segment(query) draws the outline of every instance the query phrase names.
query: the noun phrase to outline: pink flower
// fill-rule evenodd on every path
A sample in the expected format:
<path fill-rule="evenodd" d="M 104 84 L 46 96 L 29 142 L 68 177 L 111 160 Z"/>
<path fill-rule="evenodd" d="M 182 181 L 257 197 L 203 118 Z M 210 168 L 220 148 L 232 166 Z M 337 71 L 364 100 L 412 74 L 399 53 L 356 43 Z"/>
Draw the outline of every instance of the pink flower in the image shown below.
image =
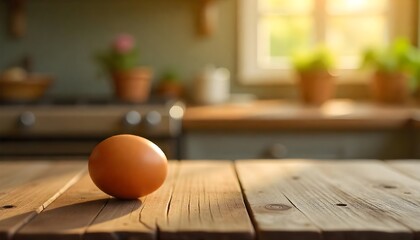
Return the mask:
<path fill-rule="evenodd" d="M 120 34 L 115 40 L 113 44 L 113 48 L 119 53 L 126 53 L 132 50 L 134 46 L 135 43 L 133 38 L 131 35 L 127 34 Z"/>

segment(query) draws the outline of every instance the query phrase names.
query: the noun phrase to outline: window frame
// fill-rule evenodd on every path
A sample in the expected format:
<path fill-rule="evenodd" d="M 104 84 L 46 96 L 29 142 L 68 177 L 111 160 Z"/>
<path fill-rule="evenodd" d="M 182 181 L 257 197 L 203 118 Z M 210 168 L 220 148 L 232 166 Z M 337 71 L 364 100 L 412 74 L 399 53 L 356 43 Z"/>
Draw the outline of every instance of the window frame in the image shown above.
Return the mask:
<path fill-rule="evenodd" d="M 258 16 L 259 12 L 254 9 L 258 9 L 258 0 L 240 0 L 238 3 L 238 49 L 237 53 L 238 73 L 238 78 L 240 83 L 246 85 L 287 85 L 294 84 L 296 76 L 292 69 L 282 69 L 258 68 L 257 38 L 257 32 Z M 389 25 L 389 41 L 394 38 L 400 36 L 408 37 L 413 43 L 417 45 L 417 40 L 419 21 L 418 15 L 419 9 L 419 5 L 416 0 L 388 0 L 390 5 L 388 21 Z M 337 69 L 335 73 L 338 77 L 337 84 L 367 84 L 369 75 L 368 73 L 359 71 L 356 69 Z M 325 0 L 313 0 L 324 2 L 316 4 L 324 4 Z"/>

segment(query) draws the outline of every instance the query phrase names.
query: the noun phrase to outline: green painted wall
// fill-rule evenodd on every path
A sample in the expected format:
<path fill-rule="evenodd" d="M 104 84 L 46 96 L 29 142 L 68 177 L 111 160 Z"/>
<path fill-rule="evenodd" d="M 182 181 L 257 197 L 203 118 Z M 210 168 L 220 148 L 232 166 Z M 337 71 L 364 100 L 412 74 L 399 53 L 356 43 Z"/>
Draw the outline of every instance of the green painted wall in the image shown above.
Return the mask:
<path fill-rule="evenodd" d="M 188 82 L 208 63 L 235 69 L 235 39 L 236 4 L 235 0 L 227 0 L 219 1 L 220 11 L 220 17 L 217 32 L 211 38 L 202 38 L 196 34 L 199 2 L 195 0 L 75 0 L 66 1 L 60 0 L 36 0 L 27 2 L 27 32 L 25 38 L 15 40 L 7 33 L 7 6 L 6 1 L 0 1 L 0 17 L 1 21 L 0 44 L 0 69 L 3 69 L 27 54 L 32 56 L 35 70 L 39 72 L 50 73 L 56 76 L 55 84 L 50 91 L 50 95 L 90 95 L 99 96 L 110 94 L 111 90 L 108 81 L 98 79 L 98 68 L 93 59 L 94 52 L 106 47 L 116 34 L 125 32 L 133 34 L 137 40 L 141 51 L 141 62 L 153 67 L 157 75 L 169 67 L 177 69 L 181 77 Z"/>

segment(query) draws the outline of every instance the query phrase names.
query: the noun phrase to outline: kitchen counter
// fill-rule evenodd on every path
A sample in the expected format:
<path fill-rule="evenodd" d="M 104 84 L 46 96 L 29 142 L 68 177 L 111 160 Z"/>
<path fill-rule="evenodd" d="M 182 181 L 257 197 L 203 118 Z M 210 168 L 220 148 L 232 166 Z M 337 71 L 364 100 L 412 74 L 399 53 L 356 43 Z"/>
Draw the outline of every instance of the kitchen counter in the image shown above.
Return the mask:
<path fill-rule="evenodd" d="M 348 159 L 407 159 L 420 157 L 420 109 L 413 106 L 387 106 L 364 102 L 356 102 L 349 100 L 332 100 L 319 107 L 308 106 L 298 103 L 279 100 L 262 100 L 241 104 L 229 103 L 221 105 L 207 106 L 193 106 L 187 108 L 183 122 L 184 154 L 183 158 L 190 159 L 209 159 L 242 158 L 248 159 L 263 158 L 275 159 L 284 158 Z"/>
<path fill-rule="evenodd" d="M 196 106 L 188 107 L 183 121 L 183 126 L 186 131 L 193 130 L 264 130 L 301 129 L 338 129 L 342 130 L 347 129 L 364 129 L 368 130 L 379 129 L 399 129 L 408 126 L 414 122 L 416 122 L 415 126 L 420 128 L 420 110 L 410 106 L 383 106 L 370 103 L 356 102 L 348 100 L 335 100 L 328 102 L 320 107 L 316 107 L 306 106 L 301 104 L 279 100 L 263 100 L 254 102 L 238 104 L 230 103 L 221 105 L 207 106 Z"/>
<path fill-rule="evenodd" d="M 99 190 L 92 182 L 86 170 L 86 162 L 56 161 L 0 162 L 0 240 L 14 239 L 19 240 L 80 239 L 93 240 L 113 239 L 178 240 L 209 240 L 213 239 L 236 240 L 264 240 L 287 239 L 329 240 L 360 239 L 370 240 L 385 239 L 389 240 L 420 239 L 420 160 L 399 160 L 386 162 L 374 160 L 330 161 L 302 160 L 252 160 L 226 161 L 173 161 L 169 163 L 169 174 L 163 186 L 153 193 L 140 199 L 124 201 L 111 198 Z"/>

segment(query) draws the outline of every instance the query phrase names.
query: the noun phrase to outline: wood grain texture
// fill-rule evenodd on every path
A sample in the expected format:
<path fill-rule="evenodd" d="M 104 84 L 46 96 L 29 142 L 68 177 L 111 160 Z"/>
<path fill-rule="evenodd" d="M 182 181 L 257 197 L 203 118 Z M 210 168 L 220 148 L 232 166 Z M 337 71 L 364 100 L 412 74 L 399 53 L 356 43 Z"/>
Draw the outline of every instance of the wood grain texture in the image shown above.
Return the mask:
<path fill-rule="evenodd" d="M 85 168 L 86 163 L 82 162 L 71 162 L 73 161 L 62 162 L 58 161 L 53 163 L 38 162 L 36 163 L 15 163 L 18 165 L 3 163 L 1 165 L 0 175 L 10 180 L 5 180 L 1 185 L 0 192 L 4 193 L 0 197 L 0 240 L 8 239 L 22 226 L 29 221 L 45 208 L 69 187 L 77 181 L 80 177 Z M 9 175 L 10 171 L 15 171 L 17 175 L 12 177 Z"/>
<path fill-rule="evenodd" d="M 44 173 L 47 169 L 51 167 L 51 162 L 45 161 L 39 161 L 35 162 L 27 161 L 6 161 L 1 163 L 0 172 L 0 199 L 5 195 L 14 189 L 14 188 L 26 183 L 39 176 Z"/>
<path fill-rule="evenodd" d="M 331 162 L 296 160 L 284 161 L 238 161 L 238 170 L 240 175 L 241 168 L 258 169 L 268 176 L 277 175 L 268 181 L 260 182 L 261 186 L 269 185 L 283 195 L 316 226 L 322 230 L 323 239 L 332 239 L 336 240 L 343 239 L 367 239 L 371 240 L 400 239 L 412 239 L 413 233 L 391 210 L 385 206 L 389 194 L 382 193 L 382 189 L 375 190 L 373 183 L 361 177 L 375 171 L 378 166 L 387 167 L 377 162 L 365 172 L 358 177 L 354 177 L 356 171 L 361 171 L 355 163 L 356 169 L 350 170 L 350 166 L 343 162 Z M 399 212 L 411 215 L 403 209 Z M 396 203 L 393 207 L 398 207 L 398 203 Z M 263 225 L 257 222 L 257 226 Z M 257 211 L 252 209 L 253 213 Z M 385 178 L 390 176 L 384 175 Z"/>
<path fill-rule="evenodd" d="M 158 226 L 160 233 L 160 239 L 166 240 L 173 239 L 181 239 L 185 240 L 190 239 L 204 240 L 211 239 L 223 239 L 248 240 L 253 238 L 254 232 L 251 222 L 246 210 L 238 181 L 236 177 L 232 162 L 224 161 L 184 161 L 180 163 L 178 176 L 167 212 L 167 221 L 159 221 Z"/>
<path fill-rule="evenodd" d="M 296 239 L 349 240 L 357 239 L 368 240 L 420 240 L 420 160 L 402 160 L 385 162 L 374 160 L 325 161 L 307 160 L 243 160 L 234 163 L 227 161 L 185 161 L 169 163 L 169 175 L 163 186 L 153 193 L 138 200 L 123 201 L 110 198 L 95 187 L 85 169 L 86 162 L 49 162 L 45 161 L 27 162 L 0 162 L 0 240 L 80 239 L 91 240 L 157 239 L 168 240 L 204 240 L 223 239 L 248 240 L 255 239 L 255 230 L 259 240 Z M 242 194 L 245 196 L 256 230 L 252 225 Z"/>
<path fill-rule="evenodd" d="M 86 240 L 104 240 L 131 239 L 157 239 L 157 225 L 161 223 L 166 223 L 167 219 L 167 213 L 173 189 L 176 179 L 178 171 L 178 162 L 170 160 L 168 176 L 163 185 L 155 192 L 138 200 L 124 201 L 120 201 L 113 199 L 109 201 L 89 228 L 88 228 L 84 238 Z"/>
<path fill-rule="evenodd" d="M 386 161 L 389 165 L 390 166 L 404 174 L 405 174 L 415 179 L 420 180 L 420 160 L 394 160 L 390 161 Z"/>
<path fill-rule="evenodd" d="M 250 209 L 252 210 L 250 213 L 257 225 L 257 229 L 258 239 L 263 240 L 268 240 L 285 239 L 292 240 L 305 239 L 309 240 L 314 239 L 321 239 L 320 230 L 301 212 L 288 200 L 284 194 L 278 187 L 281 186 L 281 177 L 278 172 L 277 168 L 268 168 L 264 161 L 262 164 L 255 162 L 237 162 L 236 167 L 239 180 Z"/>
<path fill-rule="evenodd" d="M 420 182 L 409 177 L 391 168 L 382 161 L 373 161 L 354 160 L 340 162 L 326 161 L 318 165 L 320 171 L 328 177 L 331 182 L 335 182 L 344 191 L 359 199 L 362 199 L 364 203 L 373 208 L 377 209 L 406 226 L 413 232 L 414 239 L 420 239 Z"/>
<path fill-rule="evenodd" d="M 81 239 L 88 227 L 108 201 L 109 196 L 104 193 L 97 188 L 92 181 L 88 173 L 86 173 L 82 178 L 65 192 L 20 230 L 15 235 L 14 239 L 19 240 L 31 239 L 36 240 L 48 240 L 61 239 L 59 240 Z"/>

